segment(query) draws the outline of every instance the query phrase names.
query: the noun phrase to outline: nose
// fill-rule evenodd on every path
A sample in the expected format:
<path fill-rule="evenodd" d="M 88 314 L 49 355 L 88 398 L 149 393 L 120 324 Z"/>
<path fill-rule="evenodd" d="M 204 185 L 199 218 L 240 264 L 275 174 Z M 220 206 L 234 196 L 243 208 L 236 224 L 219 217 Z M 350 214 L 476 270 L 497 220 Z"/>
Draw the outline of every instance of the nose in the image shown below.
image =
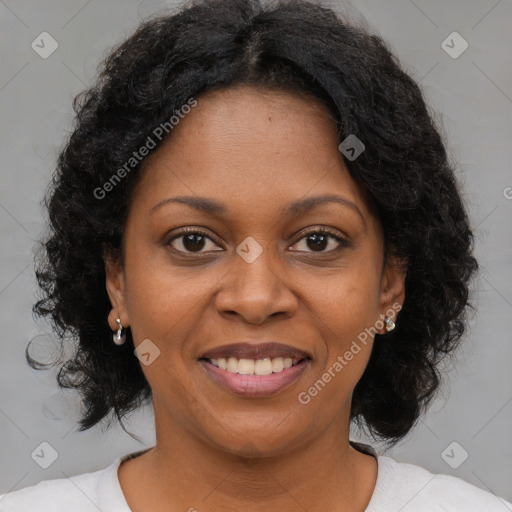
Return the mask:
<path fill-rule="evenodd" d="M 224 316 L 241 316 L 247 323 L 262 324 L 270 317 L 288 318 L 294 315 L 298 306 L 298 299 L 289 286 L 290 277 L 283 267 L 271 253 L 271 249 L 265 249 L 253 261 L 245 259 L 237 253 L 234 252 L 232 266 L 221 282 L 219 291 L 215 300 L 217 311 Z"/>

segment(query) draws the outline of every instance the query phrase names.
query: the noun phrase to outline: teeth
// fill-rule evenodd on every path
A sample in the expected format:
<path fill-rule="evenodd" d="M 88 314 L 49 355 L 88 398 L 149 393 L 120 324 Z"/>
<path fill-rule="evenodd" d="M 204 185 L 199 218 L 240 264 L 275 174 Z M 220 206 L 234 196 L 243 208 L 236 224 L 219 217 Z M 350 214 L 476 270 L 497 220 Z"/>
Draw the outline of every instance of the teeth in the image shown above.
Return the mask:
<path fill-rule="evenodd" d="M 234 373 L 237 373 L 238 371 L 238 359 L 232 357 L 228 359 L 227 364 L 227 371 Z M 215 359 L 212 359 L 212 364 L 215 364 Z"/>
<path fill-rule="evenodd" d="M 299 359 L 285 358 L 280 357 L 274 358 L 265 358 L 256 360 L 250 359 L 238 359 L 234 357 L 227 358 L 212 359 L 210 360 L 211 364 L 231 373 L 236 373 L 244 375 L 257 375 L 262 376 L 280 372 L 295 365 L 300 361 Z"/>
<path fill-rule="evenodd" d="M 250 375 L 255 373 L 255 361 L 251 359 L 240 359 L 238 362 L 238 373 L 241 374 L 246 375 Z"/>
<path fill-rule="evenodd" d="M 283 358 L 275 358 L 273 359 L 272 360 L 272 371 L 275 372 L 279 372 L 283 370 L 284 368 L 284 363 Z"/>
<path fill-rule="evenodd" d="M 269 358 L 259 360 L 255 360 L 254 367 L 254 374 L 259 375 L 268 375 L 273 373 L 272 360 Z"/>

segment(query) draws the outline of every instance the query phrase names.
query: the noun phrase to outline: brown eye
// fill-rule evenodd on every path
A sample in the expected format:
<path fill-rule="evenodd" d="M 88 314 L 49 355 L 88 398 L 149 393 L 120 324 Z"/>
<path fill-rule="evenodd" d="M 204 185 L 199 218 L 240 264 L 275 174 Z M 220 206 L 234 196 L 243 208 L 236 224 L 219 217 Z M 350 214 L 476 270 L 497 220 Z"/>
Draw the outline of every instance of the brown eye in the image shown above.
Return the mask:
<path fill-rule="evenodd" d="M 218 245 L 203 231 L 196 229 L 189 229 L 173 236 L 166 244 L 170 246 L 176 251 L 184 253 L 201 253 L 206 247 L 206 252 L 214 250 Z"/>
<path fill-rule="evenodd" d="M 348 241 L 338 235 L 337 235 L 325 230 L 318 230 L 316 231 L 311 231 L 304 236 L 294 245 L 299 245 L 302 241 L 302 249 L 297 249 L 300 251 L 322 253 L 326 253 L 337 250 L 341 247 L 348 247 L 349 245 Z"/>

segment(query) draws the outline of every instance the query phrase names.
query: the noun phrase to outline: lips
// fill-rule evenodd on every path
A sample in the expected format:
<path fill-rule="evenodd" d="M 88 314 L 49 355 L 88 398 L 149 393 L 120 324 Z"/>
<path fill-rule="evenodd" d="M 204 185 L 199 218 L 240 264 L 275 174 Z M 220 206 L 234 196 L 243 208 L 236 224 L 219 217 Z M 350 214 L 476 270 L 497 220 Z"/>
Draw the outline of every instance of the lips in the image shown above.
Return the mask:
<path fill-rule="evenodd" d="M 210 359 L 228 358 L 233 357 L 239 359 L 251 359 L 276 358 L 280 357 L 296 359 L 300 360 L 305 359 L 311 359 L 311 355 L 305 351 L 285 344 L 274 342 L 259 343 L 257 344 L 246 342 L 243 342 L 216 347 L 209 350 L 202 355 L 199 359 Z"/>
<path fill-rule="evenodd" d="M 200 364 L 210 379 L 222 388 L 232 394 L 245 398 L 268 398 L 276 395 L 296 384 L 309 368 L 311 361 L 307 359 L 302 359 L 299 363 L 281 371 L 267 375 L 245 375 L 230 372 L 215 366 L 206 360 L 201 360 Z"/>

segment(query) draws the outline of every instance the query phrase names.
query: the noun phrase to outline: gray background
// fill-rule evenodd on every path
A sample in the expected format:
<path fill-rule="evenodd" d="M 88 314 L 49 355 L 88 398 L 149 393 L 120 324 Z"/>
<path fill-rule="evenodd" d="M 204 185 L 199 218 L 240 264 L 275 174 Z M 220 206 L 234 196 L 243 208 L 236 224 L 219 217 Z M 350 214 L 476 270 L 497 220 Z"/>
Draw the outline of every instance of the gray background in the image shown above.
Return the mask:
<path fill-rule="evenodd" d="M 477 241 L 476 253 L 483 270 L 474 285 L 474 299 L 479 309 L 454 366 L 447 375 L 440 396 L 412 433 L 388 454 L 401 461 L 414 463 L 433 471 L 455 475 L 512 501 L 512 390 L 510 321 L 512 310 L 512 198 L 511 145 L 512 137 L 512 69 L 509 51 L 512 47 L 512 1 L 440 0 L 355 0 L 350 4 L 324 1 L 357 20 L 362 14 L 372 30 L 388 41 L 410 74 L 420 83 L 447 136 L 449 153 L 458 166 Z M 93 80 L 97 64 L 107 54 L 110 47 L 129 35 L 141 19 L 166 6 L 165 2 L 125 0 L 49 0 L 43 3 L 32 0 L 0 0 L 1 46 L 0 107 L 1 117 L 0 266 L 0 350 L 0 493 L 21 488 L 46 479 L 65 477 L 106 467 L 116 456 L 154 444 L 152 411 L 147 408 L 132 415 L 126 426 L 143 440 L 139 445 L 118 426 L 106 431 L 101 426 L 84 433 L 74 431 L 79 408 L 75 395 L 58 392 L 54 371 L 37 372 L 26 366 L 24 352 L 28 341 L 36 336 L 32 354 L 45 355 L 54 348 L 49 325 L 34 322 L 30 311 L 36 290 L 33 269 L 34 241 L 42 234 L 44 218 L 40 202 L 61 145 L 72 126 L 71 99 Z M 49 32 L 60 45 L 48 59 L 42 59 L 30 45 L 43 30 Z M 58 452 L 58 459 L 47 469 L 42 469 L 30 456 L 42 442 L 47 442 Z M 469 43 L 468 49 L 457 58 L 450 57 L 440 45 L 455 30 Z M 466 450 L 468 457 L 456 470 L 449 466 L 461 461 Z M 459 444 L 444 452 L 453 441 Z"/>

